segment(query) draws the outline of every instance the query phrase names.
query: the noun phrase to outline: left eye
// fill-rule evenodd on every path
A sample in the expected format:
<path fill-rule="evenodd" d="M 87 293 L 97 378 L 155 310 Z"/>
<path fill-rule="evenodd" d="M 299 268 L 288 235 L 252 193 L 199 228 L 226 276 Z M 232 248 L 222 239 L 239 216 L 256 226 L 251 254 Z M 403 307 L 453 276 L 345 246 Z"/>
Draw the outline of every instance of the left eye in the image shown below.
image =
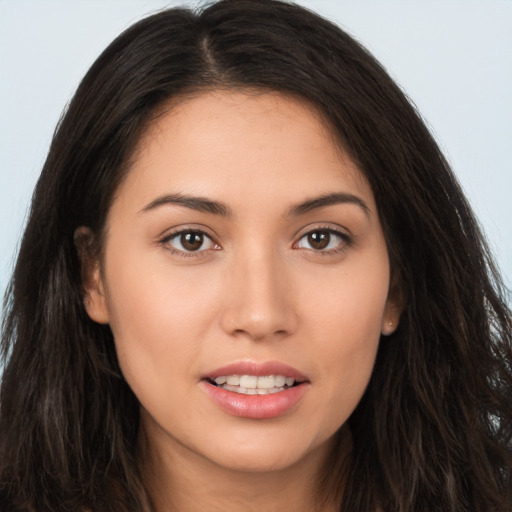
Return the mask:
<path fill-rule="evenodd" d="M 182 252 L 198 252 L 214 248 L 217 246 L 210 237 L 201 231 L 187 230 L 189 231 L 181 231 L 170 236 L 165 242 L 171 246 L 172 248 Z"/>
<path fill-rule="evenodd" d="M 346 241 L 344 236 L 341 234 L 332 230 L 321 229 L 323 230 L 317 230 L 311 231 L 302 236 L 298 242 L 296 247 L 319 251 L 323 251 L 325 252 L 333 250 L 340 249 Z"/>

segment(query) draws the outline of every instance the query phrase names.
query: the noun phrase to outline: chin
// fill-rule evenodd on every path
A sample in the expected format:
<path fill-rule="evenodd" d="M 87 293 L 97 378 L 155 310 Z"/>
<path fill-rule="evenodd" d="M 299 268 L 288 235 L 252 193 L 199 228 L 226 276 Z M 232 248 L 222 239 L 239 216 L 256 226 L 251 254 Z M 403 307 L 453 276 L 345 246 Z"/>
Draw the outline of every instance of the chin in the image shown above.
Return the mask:
<path fill-rule="evenodd" d="M 249 472 L 258 473 L 277 472 L 307 463 L 312 463 L 314 459 L 320 465 L 327 457 L 331 446 L 330 439 L 318 445 L 306 439 L 295 439 L 292 434 L 282 437 L 270 439 L 262 437 L 248 441 L 232 440 L 225 444 L 219 443 L 215 446 L 220 447 L 206 456 L 215 464 L 228 470 L 239 472 Z"/>

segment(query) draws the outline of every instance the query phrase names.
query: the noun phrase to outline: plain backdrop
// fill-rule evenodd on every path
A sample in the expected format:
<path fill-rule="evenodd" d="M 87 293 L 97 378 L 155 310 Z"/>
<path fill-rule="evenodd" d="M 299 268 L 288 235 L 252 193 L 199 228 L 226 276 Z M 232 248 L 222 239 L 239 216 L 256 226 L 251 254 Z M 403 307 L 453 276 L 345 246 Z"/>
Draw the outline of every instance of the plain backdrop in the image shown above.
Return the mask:
<path fill-rule="evenodd" d="M 399 83 L 419 109 L 456 172 L 486 232 L 508 286 L 512 285 L 512 149 L 512 0 L 305 0 L 299 2 L 338 23 L 370 49 Z M 150 13 L 168 6 L 187 3 L 147 0 L 0 0 L 0 291 L 6 287 L 25 220 L 33 188 L 43 164 L 56 123 L 82 77 L 94 60 L 113 38 L 135 21 Z M 196 6 L 205 2 L 187 2 Z"/>

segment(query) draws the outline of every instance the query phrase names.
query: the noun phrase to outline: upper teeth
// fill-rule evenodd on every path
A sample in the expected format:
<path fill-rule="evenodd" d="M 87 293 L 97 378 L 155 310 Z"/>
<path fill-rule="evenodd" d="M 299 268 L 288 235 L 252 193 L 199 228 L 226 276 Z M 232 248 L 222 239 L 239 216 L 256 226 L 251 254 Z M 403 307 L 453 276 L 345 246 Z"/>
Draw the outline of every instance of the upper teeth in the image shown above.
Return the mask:
<path fill-rule="evenodd" d="M 291 387 L 295 382 L 295 378 L 287 377 L 280 375 L 257 376 L 249 375 L 230 375 L 228 376 L 219 376 L 214 379 L 215 383 L 220 386 L 224 384 L 231 386 L 239 386 L 248 389 L 270 389 L 276 387 L 281 387 L 286 386 Z"/>

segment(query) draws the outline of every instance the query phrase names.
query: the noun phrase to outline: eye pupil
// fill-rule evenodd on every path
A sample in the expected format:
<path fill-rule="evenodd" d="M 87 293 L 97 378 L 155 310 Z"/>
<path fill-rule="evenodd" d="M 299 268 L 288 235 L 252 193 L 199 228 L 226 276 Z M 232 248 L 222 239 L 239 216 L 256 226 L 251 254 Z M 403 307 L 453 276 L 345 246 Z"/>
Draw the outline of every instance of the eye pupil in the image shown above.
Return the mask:
<path fill-rule="evenodd" d="M 327 231 L 316 231 L 308 234 L 308 242 L 312 248 L 319 250 L 323 249 L 329 245 L 330 239 L 330 233 Z"/>
<path fill-rule="evenodd" d="M 181 244 L 183 248 L 189 251 L 195 251 L 201 248 L 204 241 L 204 237 L 202 233 L 194 232 L 188 232 L 181 234 L 180 239 Z"/>

